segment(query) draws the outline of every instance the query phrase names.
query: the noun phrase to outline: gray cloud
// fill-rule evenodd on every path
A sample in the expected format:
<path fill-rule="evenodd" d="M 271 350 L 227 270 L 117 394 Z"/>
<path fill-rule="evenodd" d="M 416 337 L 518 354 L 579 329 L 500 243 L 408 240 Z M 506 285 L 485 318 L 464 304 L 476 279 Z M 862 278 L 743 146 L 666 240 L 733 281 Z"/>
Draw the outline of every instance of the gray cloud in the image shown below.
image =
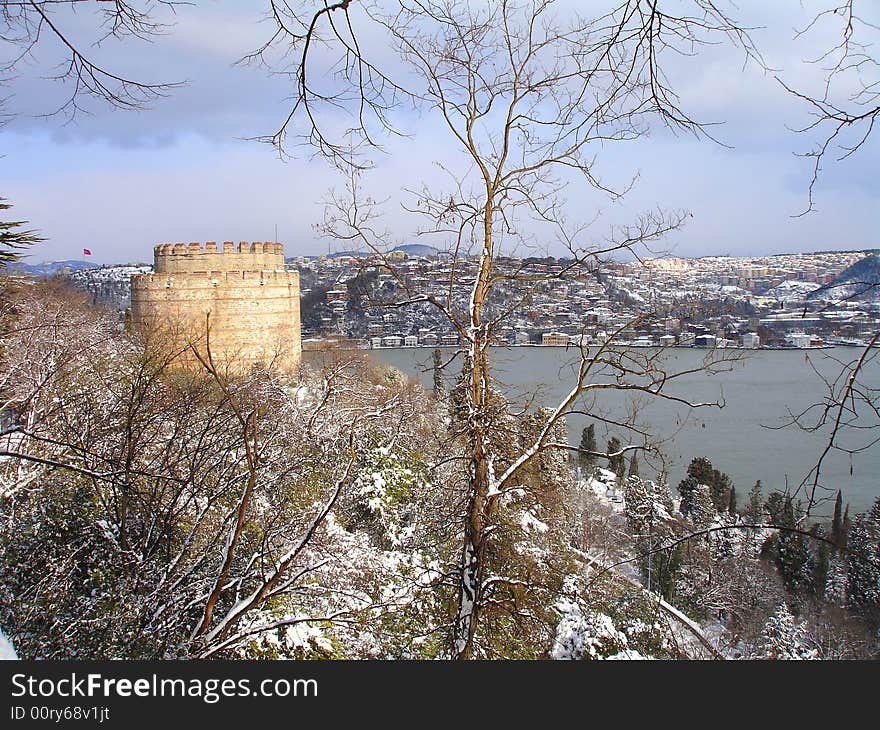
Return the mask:
<path fill-rule="evenodd" d="M 126 74 L 157 81 L 189 80 L 189 84 L 141 113 L 120 112 L 97 105 L 70 126 L 32 116 L 56 105 L 64 90 L 41 78 L 52 65 L 54 50 L 46 46 L 9 87 L 17 117 L 0 134 L 4 185 L 0 194 L 14 199 L 17 213 L 52 239 L 34 253 L 35 259 L 68 258 L 89 246 L 99 261 L 146 259 L 154 242 L 270 238 L 276 223 L 290 253 L 319 253 L 328 247 L 311 229 L 321 215 L 320 202 L 327 187 L 342 185 L 329 168 L 302 149 L 300 158 L 283 165 L 268 147 L 235 140 L 273 132 L 287 111 L 288 82 L 259 68 L 233 67 L 233 62 L 264 40 L 270 28 L 261 21 L 262 4 L 201 4 L 181 7 L 172 32 L 152 43 L 108 43 L 94 52 Z M 670 68 L 684 106 L 699 120 L 725 122 L 713 131 L 732 150 L 655 129 L 650 138 L 600 150 L 599 168 L 612 184 L 622 184 L 638 171 L 639 183 L 621 205 L 574 187 L 567 192 L 573 216 L 601 208 L 605 213 L 593 229 L 599 238 L 610 224 L 624 222 L 648 207 L 687 208 L 694 216 L 687 228 L 667 242 L 679 255 L 732 254 L 876 245 L 879 144 L 875 138 L 854 158 L 838 166 L 828 159 L 817 189 L 818 213 L 802 218 L 791 218 L 805 206 L 810 165 L 793 154 L 810 149 L 816 137 L 795 135 L 788 128 L 809 122 L 806 107 L 783 91 L 772 75 L 751 62 L 742 69 L 742 54 L 722 46 L 703 49 L 698 61 L 682 58 Z M 446 183 L 431 161 L 454 159 L 457 153 L 435 122 L 410 116 L 403 118 L 417 137 L 388 141 L 388 155 L 374 154 L 377 168 L 368 178 L 374 198 L 389 197 L 386 220 L 393 241 L 411 240 L 415 221 L 399 209 L 403 186 Z M 798 2 L 745 5 L 738 15 L 766 28 L 754 32 L 768 64 L 797 84 L 815 91 L 822 69 L 802 62 L 834 37 L 831 28 L 822 28 L 809 38 L 794 39 L 793 29 L 806 17 Z M 72 32 L 85 39 L 89 16 L 70 17 Z M 371 40 L 371 49 L 390 57 Z"/>

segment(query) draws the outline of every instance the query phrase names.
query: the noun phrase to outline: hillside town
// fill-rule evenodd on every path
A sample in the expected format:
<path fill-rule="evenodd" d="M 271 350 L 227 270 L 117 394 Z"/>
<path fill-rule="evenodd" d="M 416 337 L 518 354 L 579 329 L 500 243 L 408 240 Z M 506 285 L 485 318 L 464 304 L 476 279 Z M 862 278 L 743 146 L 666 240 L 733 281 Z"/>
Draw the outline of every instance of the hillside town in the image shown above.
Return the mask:
<path fill-rule="evenodd" d="M 566 346 L 601 343 L 617 332 L 616 340 L 634 347 L 773 348 L 817 348 L 846 345 L 865 346 L 880 329 L 880 295 L 877 256 L 871 251 L 833 251 L 753 257 L 656 258 L 632 262 L 608 261 L 587 271 L 573 269 L 571 260 L 551 258 L 498 259 L 498 272 L 509 278 L 491 303 L 493 311 L 506 313 L 495 332 L 498 344 L 509 346 Z M 460 338 L 438 307 L 425 301 L 431 299 L 455 309 L 466 304 L 478 265 L 476 257 L 454 260 L 427 246 L 403 247 L 384 257 L 350 254 L 287 258 L 287 267 L 300 271 L 304 347 L 325 339 L 347 339 L 363 349 L 456 346 Z M 104 303 L 124 313 L 129 305 L 129 276 L 151 271 L 149 264 L 131 264 L 96 267 L 77 261 L 50 270 L 91 294 L 96 303 Z M 407 306 L 398 306 L 402 300 L 423 300 Z"/>
<path fill-rule="evenodd" d="M 653 347 L 661 346 L 806 348 L 866 343 L 880 327 L 880 301 L 873 285 L 863 286 L 856 293 L 844 288 L 851 266 L 877 259 L 866 251 L 782 255 L 752 258 L 715 257 L 650 259 L 640 262 L 607 262 L 587 274 L 569 274 L 571 262 L 563 259 L 503 259 L 498 262 L 499 274 L 510 277 L 505 296 L 494 302 L 495 311 L 509 312 L 496 331 L 499 344 L 565 346 L 602 342 L 621 329 L 630 346 Z M 409 256 L 399 251 L 392 270 L 373 259 L 348 255 L 293 260 L 302 277 L 304 338 L 335 336 L 356 340 L 369 348 L 456 345 L 459 337 L 433 305 L 417 304 L 406 307 L 376 306 L 379 301 L 394 302 L 404 280 L 408 297 L 465 303 L 479 263 L 476 259 L 448 260 L 441 256 Z"/>

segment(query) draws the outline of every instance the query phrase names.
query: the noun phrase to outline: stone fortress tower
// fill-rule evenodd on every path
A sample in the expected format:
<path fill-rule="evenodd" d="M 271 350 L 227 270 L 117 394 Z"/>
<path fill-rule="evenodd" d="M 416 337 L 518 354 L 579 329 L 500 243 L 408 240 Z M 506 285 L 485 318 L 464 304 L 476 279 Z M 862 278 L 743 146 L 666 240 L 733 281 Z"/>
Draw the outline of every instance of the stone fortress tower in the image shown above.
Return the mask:
<path fill-rule="evenodd" d="M 187 345 L 194 344 L 203 354 L 209 337 L 211 354 L 217 365 L 234 373 L 244 373 L 257 364 L 285 372 L 293 372 L 301 359 L 300 293 L 298 272 L 285 270 L 283 246 L 279 243 L 224 242 L 220 250 L 214 241 L 203 246 L 199 243 L 160 244 L 154 247 L 154 273 L 131 276 L 131 315 L 134 328 L 146 335 L 167 338 L 167 347 L 181 352 L 181 363 L 192 366 L 199 364 Z"/>

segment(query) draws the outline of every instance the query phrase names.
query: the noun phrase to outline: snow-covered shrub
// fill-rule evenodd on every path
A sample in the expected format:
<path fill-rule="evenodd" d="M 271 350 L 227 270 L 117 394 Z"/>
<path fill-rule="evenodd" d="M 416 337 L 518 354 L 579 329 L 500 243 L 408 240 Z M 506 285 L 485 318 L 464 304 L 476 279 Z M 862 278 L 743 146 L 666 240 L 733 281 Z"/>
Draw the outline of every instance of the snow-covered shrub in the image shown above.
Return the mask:
<path fill-rule="evenodd" d="M 612 619 L 604 613 L 584 609 L 574 600 L 560 599 L 556 606 L 562 617 L 558 623 L 551 653 L 551 658 L 559 660 L 585 660 L 602 659 L 619 653 L 627 648 L 627 636 L 617 629 Z"/>
<path fill-rule="evenodd" d="M 363 510 L 367 513 L 382 544 L 390 548 L 400 548 L 406 546 L 412 539 L 415 529 L 415 495 L 431 488 L 425 479 L 418 475 L 410 468 L 403 465 L 400 456 L 388 447 L 379 447 L 368 453 L 353 485 L 353 492 Z"/>
<path fill-rule="evenodd" d="M 753 658 L 757 659 L 778 660 L 802 660 L 818 658 L 816 649 L 809 645 L 808 638 L 804 625 L 795 618 L 787 604 L 783 602 L 767 621 L 762 630 Z"/>

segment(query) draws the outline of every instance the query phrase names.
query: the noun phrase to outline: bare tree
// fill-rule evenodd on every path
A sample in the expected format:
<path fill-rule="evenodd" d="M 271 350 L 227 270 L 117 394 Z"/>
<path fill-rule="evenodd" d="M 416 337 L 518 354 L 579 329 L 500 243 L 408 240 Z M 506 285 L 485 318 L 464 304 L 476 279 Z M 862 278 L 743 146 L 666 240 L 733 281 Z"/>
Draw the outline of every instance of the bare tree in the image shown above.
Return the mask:
<path fill-rule="evenodd" d="M 0 73 L 11 77 L 25 60 L 37 56 L 39 50 L 55 53 L 60 48 L 60 62 L 51 78 L 68 86 L 70 90 L 65 100 L 49 114 L 61 114 L 70 119 L 82 110 L 83 98 L 94 98 L 120 109 L 139 109 L 179 86 L 179 82 L 152 82 L 129 77 L 94 59 L 89 43 L 76 35 L 69 26 L 74 12 L 81 11 L 94 13 L 97 36 L 90 41 L 96 46 L 111 39 L 134 39 L 149 40 L 165 31 L 168 26 L 156 17 L 159 8 L 174 10 L 175 5 L 186 4 L 172 0 L 145 0 L 141 2 L 104 1 L 96 3 L 89 0 L 30 0 L 20 1 L 4 0 L 0 5 L 0 39 L 11 52 L 0 63 Z"/>
<path fill-rule="evenodd" d="M 346 165 L 364 162 L 352 154 L 381 144 L 383 133 L 405 133 L 393 113 L 401 103 L 417 106 L 431 101 L 432 93 L 411 73 L 412 67 L 399 68 L 385 52 L 395 32 L 418 34 L 432 24 L 441 27 L 473 10 L 475 24 L 480 11 L 454 3 L 397 2 L 390 4 L 358 0 L 318 3 L 305 0 L 296 4 L 269 0 L 269 13 L 275 23 L 273 32 L 263 45 L 240 60 L 244 63 L 260 63 L 293 82 L 291 111 L 275 133 L 261 138 L 283 150 L 290 139 L 314 144 L 321 153 Z M 717 37 L 727 39 L 743 49 L 749 58 L 761 59 L 746 30 L 715 0 L 690 0 L 677 14 L 667 13 L 655 3 L 642 0 L 628 0 L 608 9 L 607 13 L 590 20 L 577 17 L 566 31 L 568 51 L 578 42 L 605 66 L 596 66 L 597 71 L 614 73 L 621 89 L 630 84 L 643 86 L 645 112 L 655 112 L 673 128 L 706 135 L 706 128 L 695 122 L 682 108 L 664 72 L 663 60 L 669 56 L 694 53 L 700 45 Z M 535 32 L 555 11 L 555 2 L 534 4 Z M 510 48 L 520 41 L 527 43 L 527 36 L 511 37 Z M 591 36 L 577 38 L 586 30 Z"/>
<path fill-rule="evenodd" d="M 791 489 L 792 500 L 801 494 L 806 501 L 803 519 L 808 521 L 817 506 L 827 503 L 839 487 L 827 484 L 824 476 L 827 458 L 833 453 L 842 454 L 849 458 L 851 472 L 853 457 L 875 447 L 880 440 L 877 430 L 880 425 L 880 395 L 870 375 L 878 353 L 877 345 L 880 340 L 880 332 L 876 332 L 863 348 L 859 349 L 851 359 L 828 354 L 822 359 L 834 369 L 830 375 L 821 371 L 811 359 L 809 364 L 823 393 L 820 400 L 797 412 L 789 412 L 781 425 L 773 428 L 797 428 L 809 433 L 817 433 L 823 436 L 823 446 L 800 482 Z"/>
<path fill-rule="evenodd" d="M 467 441 L 466 489 L 462 549 L 458 569 L 458 605 L 451 632 L 452 656 L 465 659 L 479 654 L 476 638 L 488 586 L 505 581 L 505 575 L 490 575 L 487 566 L 502 497 L 517 486 L 523 470 L 547 448 L 571 448 L 551 436 L 563 417 L 582 402 L 610 388 L 678 399 L 668 388 L 681 373 L 670 372 L 657 355 L 642 355 L 614 347 L 615 339 L 650 320 L 650 312 L 636 318 L 591 352 L 581 343 L 569 394 L 549 412 L 538 434 L 509 461 L 497 449 L 496 384 L 490 367 L 491 349 L 506 318 L 547 282 L 595 275 L 608 255 L 639 252 L 683 224 L 686 213 L 648 212 L 632 225 L 612 229 L 603 241 L 591 240 L 587 224 L 569 219 L 563 197 L 565 190 L 592 191 L 617 199 L 628 191 L 629 181 L 617 187 L 601 179 L 596 157 L 602 147 L 642 137 L 654 121 L 699 135 L 705 130 L 682 110 L 664 74 L 662 60 L 675 51 L 691 51 L 716 36 L 732 38 L 749 54 L 754 52 L 746 34 L 711 2 L 693 2 L 694 15 L 669 16 L 650 3 L 628 2 L 593 20 L 558 11 L 553 2 L 502 2 L 489 5 L 449 2 L 358 3 L 357 23 L 349 16 L 354 6 L 344 3 L 317 14 L 299 14 L 306 35 L 285 35 L 297 51 L 299 85 L 290 121 L 301 114 L 309 133 L 337 163 L 352 160 L 345 194 L 332 194 L 322 231 L 372 251 L 381 267 L 392 273 L 397 290 L 382 303 L 386 306 L 430 306 L 440 311 L 461 339 L 467 364 L 461 389 L 461 436 Z M 407 209 L 424 222 L 416 232 L 439 242 L 452 258 L 445 294 L 417 290 L 387 254 L 389 238 L 379 225 L 380 203 L 363 192 L 362 164 L 350 156 L 358 147 L 328 144 L 329 132 L 317 113 L 328 98 L 308 91 L 306 63 L 319 20 L 341 10 L 349 21 L 343 34 L 335 24 L 332 35 L 350 62 L 340 76 L 344 87 L 362 54 L 353 39 L 376 32 L 398 53 L 409 99 L 442 126 L 459 157 L 440 162 L 451 182 L 446 189 L 414 188 Z M 550 239 L 565 251 L 565 261 L 558 271 L 537 273 L 504 258 L 508 253 L 542 249 Z M 356 129 L 364 142 L 372 139 L 360 112 L 365 104 L 382 102 L 374 87 L 354 86 Z M 643 445 L 629 444 L 617 456 Z"/>
<path fill-rule="evenodd" d="M 378 381 L 359 357 L 340 356 L 308 369 L 295 386 L 268 371 L 230 377 L 212 362 L 209 337 L 192 342 L 208 376 L 185 371 L 166 341 L 132 341 L 112 317 L 90 310 L 79 297 L 53 285 L 27 285 L 3 298 L 8 307 L 0 342 L 4 423 L 0 438 L 0 541 L 4 628 L 20 637 L 18 648 L 33 656 L 239 656 L 297 626 L 341 626 L 408 609 L 414 591 L 428 594 L 435 576 L 419 563 L 404 577 L 391 575 L 367 581 L 376 568 L 374 552 L 343 543 L 356 540 L 334 524 L 346 521 L 340 498 L 349 500 L 368 454 L 393 444 L 403 454 L 408 443 L 425 443 L 427 394 L 397 382 Z M 49 568 L 35 546 L 39 541 L 53 555 Z"/>
<path fill-rule="evenodd" d="M 817 138 L 813 148 L 802 155 L 811 161 L 812 172 L 807 192 L 807 204 L 800 216 L 814 211 L 815 192 L 826 157 L 836 154 L 836 162 L 844 161 L 860 152 L 870 140 L 880 113 L 880 67 L 874 47 L 880 27 L 876 8 L 859 0 L 840 0 L 824 4 L 807 25 L 797 31 L 797 37 L 808 40 L 830 28 L 836 41 L 805 61 L 819 69 L 822 81 L 818 91 L 778 79 L 783 88 L 807 105 L 812 121 L 796 129 L 797 133 Z M 794 496 L 803 491 L 806 500 L 801 522 L 809 520 L 815 507 L 830 499 L 836 487 L 825 483 L 823 472 L 829 455 L 836 453 L 848 456 L 852 473 L 854 456 L 875 447 L 880 439 L 876 433 L 880 422 L 880 401 L 870 373 L 875 361 L 880 331 L 865 337 L 865 346 L 853 358 L 828 357 L 834 368 L 830 377 L 811 364 L 823 391 L 823 398 L 797 413 L 789 413 L 786 425 L 824 436 L 824 444 L 816 459 L 794 490 Z M 879 282 L 871 280 L 835 284 L 822 288 L 830 307 L 875 293 Z"/>
<path fill-rule="evenodd" d="M 871 4 L 855 0 L 834 0 L 826 3 L 804 27 L 797 30 L 796 37 L 814 43 L 813 38 L 830 28 L 838 41 L 829 47 L 825 46 L 804 61 L 820 70 L 822 81 L 818 91 L 788 81 L 777 75 L 778 82 L 806 105 L 813 120 L 795 129 L 798 133 L 817 137 L 816 145 L 802 156 L 811 160 L 812 173 L 808 188 L 807 206 L 799 215 L 813 211 L 815 190 L 826 155 L 837 155 L 838 163 L 859 152 L 868 140 L 880 115 L 880 64 L 874 54 L 880 19 Z"/>
<path fill-rule="evenodd" d="M 564 196 L 593 194 L 617 201 L 630 189 L 632 179 L 609 181 L 600 173 L 600 153 L 610 145 L 640 138 L 657 122 L 677 131 L 707 136 L 706 128 L 680 107 L 664 61 L 720 37 L 732 41 L 753 59 L 757 55 L 743 28 L 710 0 L 691 0 L 686 14 L 668 15 L 653 2 L 625 1 L 595 19 L 561 11 L 553 1 L 479 4 L 453 0 L 402 0 L 393 4 L 344 0 L 336 3 L 269 3 L 276 28 L 268 42 L 245 60 L 277 64 L 273 50 L 292 53 L 293 104 L 279 131 L 266 138 L 284 152 L 289 139 L 305 139 L 347 172 L 346 192 L 330 197 L 323 233 L 368 248 L 395 284 L 377 305 L 434 308 L 460 338 L 466 362 L 453 421 L 449 462 L 432 465 L 438 474 L 448 467 L 460 482 L 459 555 L 445 577 L 457 594 L 449 627 L 449 654 L 460 659 L 488 654 L 480 628 L 496 608 L 518 613 L 516 591 L 534 579 L 507 569 L 501 545 L 509 511 L 525 502 L 547 508 L 555 495 L 535 487 L 551 469 L 537 467 L 553 453 L 572 449 L 560 433 L 566 414 L 581 410 L 628 435 L 619 452 L 591 454 L 611 459 L 653 445 L 650 433 L 601 410 L 601 394 L 613 389 L 695 405 L 673 387 L 686 372 L 671 369 L 659 353 L 633 351 L 616 344 L 657 316 L 650 306 L 590 348 L 585 335 L 574 348 L 570 392 L 554 407 L 529 420 L 511 414 L 493 370 L 491 349 L 511 314 L 552 283 L 598 278 L 610 256 L 640 255 L 686 222 L 686 212 L 649 211 L 634 222 L 596 238 L 588 215 L 574 221 Z M 171 650 L 201 656 L 223 655 L 257 636 L 299 623 L 342 620 L 352 609 L 268 619 L 263 608 L 304 589 L 304 579 L 323 568 L 317 537 L 354 478 L 378 418 L 411 406 L 398 400 L 359 399 L 341 404 L 338 394 L 353 387 L 344 367 L 331 375 L 309 410 L 271 379 L 238 383 L 214 364 L 209 347 L 190 349 L 214 383 L 187 390 L 163 379 L 169 362 L 145 360 L 134 371 L 131 390 L 116 382 L 113 408 L 85 388 L 74 409 L 70 396 L 46 398 L 48 379 L 75 374 L 55 356 L 21 383 L 9 381 L 9 408 L 33 418 L 4 432 L 6 467 L 69 470 L 92 482 L 130 573 L 137 558 L 165 550 L 168 562 L 148 598 L 154 613 L 140 628 L 151 635 L 188 636 Z M 365 194 L 367 160 L 361 152 L 406 129 L 395 112 L 401 103 L 410 104 L 441 127 L 457 153 L 441 163 L 449 181 L 443 188 L 412 186 L 405 209 L 420 222 L 414 230 L 450 253 L 450 272 L 443 291 L 425 290 L 406 276 L 388 253 L 390 235 L 380 227 L 382 203 Z M 70 61 L 61 77 L 72 80 L 75 92 L 61 110 L 75 112 L 83 92 L 121 107 L 135 107 L 170 88 L 129 81 L 97 66 L 72 45 L 51 15 L 53 2 L 4 3 L 9 38 L 28 54 L 44 33 L 51 32 L 69 49 Z M 318 439 L 304 444 L 301 459 L 317 458 L 324 448 L 347 455 L 320 496 L 306 505 L 292 505 L 286 487 L 305 461 L 292 462 L 280 439 L 295 427 Z M 128 3 L 114 3 L 106 19 L 109 35 L 145 35 L 159 31 L 146 10 L 135 12 Z M 554 271 L 537 269 L 509 255 L 548 250 L 548 240 L 565 255 Z M 838 392 L 823 414 L 841 419 L 857 394 L 851 384 Z M 323 423 L 318 414 L 339 406 L 349 420 Z M 383 420 L 379 430 L 388 443 L 398 439 L 401 429 Z M 11 476 L 5 499 L 30 482 L 18 474 Z M 718 369 L 726 363 L 712 356 L 700 368 Z M 839 122 L 843 127 L 874 118 L 849 116 Z M 390 66 L 387 48 L 403 63 Z M 197 420 L 191 417 L 193 402 L 201 406 Z"/>

